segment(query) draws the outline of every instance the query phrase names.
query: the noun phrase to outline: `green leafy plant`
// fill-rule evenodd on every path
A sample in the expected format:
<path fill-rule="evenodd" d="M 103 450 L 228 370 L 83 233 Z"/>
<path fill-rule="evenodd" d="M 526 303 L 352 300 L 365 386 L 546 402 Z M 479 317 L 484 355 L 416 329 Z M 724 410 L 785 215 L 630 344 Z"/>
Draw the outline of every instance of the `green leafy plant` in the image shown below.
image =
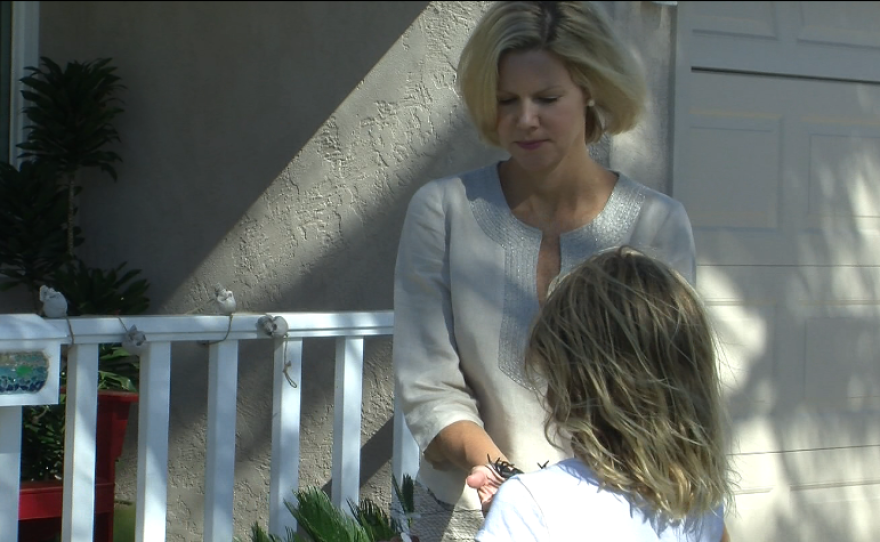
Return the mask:
<path fill-rule="evenodd" d="M 251 542 L 285 542 L 282 538 L 277 535 L 271 534 L 266 533 L 258 524 L 253 524 L 251 532 Z M 293 538 L 289 537 L 288 540 L 293 540 Z M 294 537 L 297 535 L 293 534 L 290 536 Z"/>
<path fill-rule="evenodd" d="M 68 256 L 74 257 L 73 221 L 75 212 L 76 178 L 83 168 L 97 167 L 116 180 L 117 174 L 113 164 L 122 160 L 115 151 L 104 149 L 111 142 L 121 140 L 113 122 L 122 111 L 117 93 L 124 88 L 109 57 L 89 62 L 69 62 L 64 69 L 47 57 L 41 57 L 40 67 L 25 68 L 31 74 L 21 79 L 26 88 L 21 94 L 29 103 L 23 111 L 29 122 L 27 140 L 18 146 L 24 151 L 21 157 L 52 165 L 62 177 L 68 192 Z"/>
<path fill-rule="evenodd" d="M 67 213 L 67 192 L 56 185 L 56 170 L 50 165 L 38 162 L 24 161 L 19 169 L 7 163 L 0 163 L 0 233 L 0 271 L 7 279 L 0 286 L 0 291 L 22 286 L 31 292 L 34 305 L 38 302 L 37 293 L 40 285 L 50 281 L 55 273 L 69 261 L 66 244 L 69 224 Z M 71 232 L 75 247 L 83 242 L 79 228 L 74 226 Z"/>
<path fill-rule="evenodd" d="M 65 404 L 63 395 L 57 405 L 46 405 L 23 408 L 22 458 L 21 469 L 21 479 L 27 481 L 60 480 L 64 464 Z"/>
<path fill-rule="evenodd" d="M 113 123 L 123 111 L 118 94 L 124 88 L 109 57 L 89 62 L 70 62 L 63 68 L 47 57 L 41 57 L 39 66 L 26 68 L 28 75 L 21 79 L 26 105 L 23 112 L 27 120 L 25 141 L 19 144 L 21 165 L 0 164 L 0 290 L 22 287 L 29 291 L 36 313 L 40 312 L 39 287 L 46 285 L 63 294 L 68 303 L 67 316 L 92 315 L 130 315 L 143 313 L 149 306 L 148 281 L 140 277 L 140 270 L 125 270 L 126 263 L 107 269 L 90 268 L 78 257 L 74 250 L 84 242 L 81 229 L 73 223 L 79 209 L 76 200 L 82 190 L 83 172 L 95 168 L 117 181 L 116 165 L 122 158 L 107 146 L 121 139 Z M 49 407 L 26 408 L 23 412 L 23 479 L 59 479 L 63 465 L 64 409 L 63 404 Z M 99 389 L 137 392 L 139 360 L 116 344 L 102 344 L 99 351 Z M 61 381 L 64 386 L 66 374 L 62 366 Z"/>
<path fill-rule="evenodd" d="M 268 534 L 257 524 L 253 524 L 251 542 L 383 542 L 395 539 L 399 540 L 402 533 L 408 532 L 412 522 L 410 518 L 415 511 L 414 498 L 414 481 L 409 475 L 405 475 L 402 484 L 398 484 L 396 478 L 392 478 L 394 490 L 405 518 L 405 525 L 369 498 L 363 499 L 360 504 L 349 502 L 350 515 L 332 503 L 329 496 L 318 487 L 308 487 L 296 491 L 294 502 L 285 501 L 286 507 L 296 520 L 301 533 L 288 530 L 284 539 L 276 534 Z"/>
<path fill-rule="evenodd" d="M 118 344 L 101 345 L 99 356 L 98 390 L 111 390 L 137 392 L 139 381 L 139 358 L 129 353 Z"/>
<path fill-rule="evenodd" d="M 150 286 L 146 279 L 134 279 L 140 274 L 140 270 L 130 270 L 124 273 L 125 261 L 114 269 L 105 270 L 87 267 L 83 262 L 78 260 L 56 270 L 52 281 L 54 288 L 64 294 L 68 302 L 68 315 L 106 315 L 139 314 L 145 311 L 149 305 L 149 300 L 146 294 Z"/>

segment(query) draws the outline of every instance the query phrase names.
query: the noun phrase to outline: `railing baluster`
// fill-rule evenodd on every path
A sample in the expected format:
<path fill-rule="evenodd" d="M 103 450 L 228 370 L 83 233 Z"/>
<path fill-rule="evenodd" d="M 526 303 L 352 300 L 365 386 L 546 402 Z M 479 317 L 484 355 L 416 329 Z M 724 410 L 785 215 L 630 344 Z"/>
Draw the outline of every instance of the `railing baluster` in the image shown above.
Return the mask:
<path fill-rule="evenodd" d="M 359 502 L 361 426 L 361 421 L 364 341 L 362 337 L 338 337 L 336 342 L 335 387 L 332 479 L 332 492 L 331 499 L 334 504 L 350 513 L 348 502 Z"/>
<path fill-rule="evenodd" d="M 0 531 L 12 541 L 16 541 L 18 537 L 18 521 L 20 481 L 20 477 L 22 410 L 22 406 L 0 407 Z"/>
<path fill-rule="evenodd" d="M 209 352 L 207 434 L 205 497 L 204 538 L 205 542 L 227 542 L 233 539 L 234 474 L 235 458 L 237 397 L 238 341 L 226 341 L 210 345 Z"/>
<path fill-rule="evenodd" d="M 402 486 L 404 475 L 409 475 L 414 481 L 418 472 L 420 456 L 420 450 L 406 423 L 401 407 L 399 398 L 395 392 L 394 405 L 392 460 L 392 474 L 397 483 Z M 392 487 L 392 509 L 395 515 L 401 522 L 405 519 L 398 513 L 401 509 L 396 493 Z"/>
<path fill-rule="evenodd" d="M 62 542 L 92 542 L 94 534 L 95 477 L 96 463 L 96 451 L 95 447 L 97 406 L 98 344 L 73 345 L 68 350 L 65 442 L 62 532 Z"/>
<path fill-rule="evenodd" d="M 274 355 L 271 471 L 269 505 L 269 532 L 286 538 L 286 529 L 297 530 L 296 522 L 284 504 L 285 500 L 293 501 L 293 492 L 298 489 L 299 476 L 302 354 L 303 339 L 276 339 Z"/>
<path fill-rule="evenodd" d="M 169 341 L 151 343 L 146 354 L 141 356 L 138 431 L 138 461 L 136 527 L 136 542 L 158 542 L 165 541 L 167 509 L 168 442 L 170 392 L 170 377 L 171 345 Z"/>

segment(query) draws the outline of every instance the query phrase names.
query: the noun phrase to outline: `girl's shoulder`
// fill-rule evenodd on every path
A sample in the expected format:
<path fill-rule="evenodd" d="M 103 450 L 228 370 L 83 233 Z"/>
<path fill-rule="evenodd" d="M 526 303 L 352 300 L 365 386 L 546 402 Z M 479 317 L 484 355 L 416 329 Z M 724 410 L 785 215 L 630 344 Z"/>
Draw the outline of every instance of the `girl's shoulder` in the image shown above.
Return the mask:
<path fill-rule="evenodd" d="M 579 459 L 572 458 L 563 460 L 540 469 L 520 474 L 513 477 L 518 479 L 525 485 L 538 491 L 544 491 L 550 493 L 557 492 L 562 488 L 570 486 L 579 486 L 581 490 L 591 486 L 598 489 L 599 482 L 592 470 Z"/>

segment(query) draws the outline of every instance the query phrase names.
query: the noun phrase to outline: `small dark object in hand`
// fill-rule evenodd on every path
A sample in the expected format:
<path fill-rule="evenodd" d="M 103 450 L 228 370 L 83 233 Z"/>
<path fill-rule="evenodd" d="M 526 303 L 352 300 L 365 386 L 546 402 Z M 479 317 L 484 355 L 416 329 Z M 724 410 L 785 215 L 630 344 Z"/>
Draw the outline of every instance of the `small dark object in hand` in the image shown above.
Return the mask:
<path fill-rule="evenodd" d="M 487 457 L 490 465 L 502 478 L 506 480 L 515 475 L 524 473 L 520 469 L 516 468 L 513 464 L 503 460 L 500 457 L 493 462 L 491 460 L 488 455 Z"/>

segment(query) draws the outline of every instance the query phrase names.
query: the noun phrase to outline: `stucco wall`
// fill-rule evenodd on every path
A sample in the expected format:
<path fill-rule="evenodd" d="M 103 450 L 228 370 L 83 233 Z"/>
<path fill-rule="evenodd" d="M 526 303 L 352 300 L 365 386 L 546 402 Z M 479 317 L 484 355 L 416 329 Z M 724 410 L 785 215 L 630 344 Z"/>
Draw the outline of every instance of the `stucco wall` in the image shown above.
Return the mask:
<path fill-rule="evenodd" d="M 659 5 L 652 2 L 619 2 L 606 3 L 611 5 L 609 11 L 631 45 L 633 51 L 643 67 L 649 90 L 645 116 L 638 126 L 630 132 L 612 138 L 609 164 L 611 168 L 623 170 L 631 177 L 651 187 L 666 193 L 671 193 L 673 96 L 675 11 L 675 7 Z"/>
<path fill-rule="evenodd" d="M 126 112 L 119 119 L 121 164 L 118 184 L 98 174 L 86 180 L 80 218 L 86 239 L 80 253 L 91 265 L 110 266 L 126 261 L 151 281 L 152 314 L 202 311 L 215 282 L 234 290 L 241 312 L 391 309 L 395 251 L 407 200 L 427 180 L 480 165 L 503 154 L 481 145 L 454 93 L 454 67 L 464 39 L 486 4 L 470 2 L 41 2 L 41 53 L 60 63 L 111 56 L 127 89 L 123 95 Z M 602 161 L 662 190 L 668 185 L 669 10 L 646 2 L 607 2 L 647 65 L 654 99 L 645 126 L 634 134 L 602 142 L 593 152 Z M 194 540 L 201 531 L 205 426 L 206 350 L 196 346 L 174 348 L 169 494 L 169 540 Z M 241 345 L 236 486 L 236 530 L 242 535 L 254 520 L 265 524 L 271 418 L 271 353 L 262 345 Z M 368 341 L 364 399 L 363 494 L 387 500 L 390 477 L 391 401 L 390 341 Z M 329 484 L 333 381 L 330 343 L 307 343 L 304 373 L 301 484 Z M 133 497 L 136 461 L 131 444 L 137 429 L 133 423 L 120 467 L 120 497 Z"/>

